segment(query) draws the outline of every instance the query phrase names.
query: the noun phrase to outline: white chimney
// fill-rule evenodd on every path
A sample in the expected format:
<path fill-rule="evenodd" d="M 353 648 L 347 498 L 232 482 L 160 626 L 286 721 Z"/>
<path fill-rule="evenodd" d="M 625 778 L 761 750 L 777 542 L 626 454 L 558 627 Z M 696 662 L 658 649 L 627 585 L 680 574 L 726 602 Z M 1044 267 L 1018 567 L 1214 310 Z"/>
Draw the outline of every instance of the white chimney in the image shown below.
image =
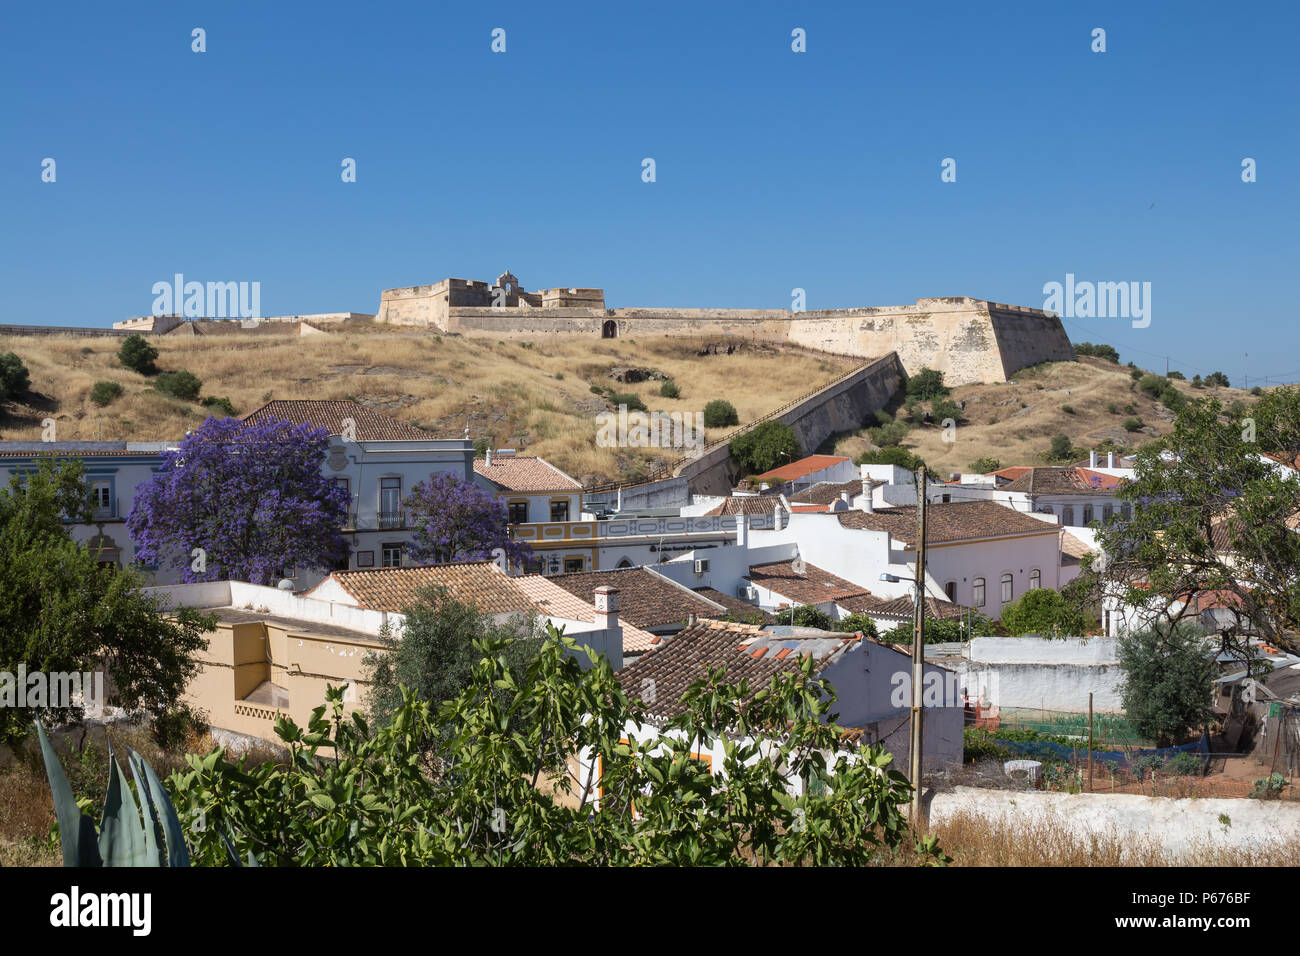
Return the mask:
<path fill-rule="evenodd" d="M 849 492 L 845 491 L 840 493 L 840 500 L 843 504 L 843 510 L 850 510 L 851 504 L 850 498 L 851 497 Z"/>
<path fill-rule="evenodd" d="M 594 589 L 594 601 L 596 610 L 594 623 L 603 628 L 614 628 L 619 627 L 618 601 L 619 589 L 605 585 Z"/>
<path fill-rule="evenodd" d="M 874 489 L 869 480 L 864 480 L 862 487 L 862 499 L 861 510 L 869 514 L 874 513 L 874 503 L 873 499 Z"/>
<path fill-rule="evenodd" d="M 774 509 L 774 530 L 781 531 L 783 527 L 783 513 L 780 505 L 778 503 Z"/>
<path fill-rule="evenodd" d="M 862 464 L 860 467 L 860 479 L 864 482 L 864 488 L 866 484 L 870 479 L 868 465 Z"/>
<path fill-rule="evenodd" d="M 620 485 L 617 490 L 615 513 L 621 513 L 622 509 L 622 490 Z"/>
<path fill-rule="evenodd" d="M 1116 466 L 1116 456 L 1115 452 L 1111 451 L 1107 453 L 1107 468 L 1114 469 Z"/>
<path fill-rule="evenodd" d="M 748 549 L 749 523 L 749 517 L 747 513 L 742 513 L 737 516 L 737 534 L 736 543 L 739 548 Z"/>
<path fill-rule="evenodd" d="M 1095 468 L 1098 466 L 1098 454 L 1096 450 L 1091 450 L 1089 454 L 1089 468 Z"/>
<path fill-rule="evenodd" d="M 492 464 L 492 448 L 490 443 L 486 449 L 486 466 L 490 468 Z"/>
<path fill-rule="evenodd" d="M 697 617 L 695 613 L 689 613 L 687 620 L 687 626 L 690 627 L 694 626 L 697 622 Z"/>

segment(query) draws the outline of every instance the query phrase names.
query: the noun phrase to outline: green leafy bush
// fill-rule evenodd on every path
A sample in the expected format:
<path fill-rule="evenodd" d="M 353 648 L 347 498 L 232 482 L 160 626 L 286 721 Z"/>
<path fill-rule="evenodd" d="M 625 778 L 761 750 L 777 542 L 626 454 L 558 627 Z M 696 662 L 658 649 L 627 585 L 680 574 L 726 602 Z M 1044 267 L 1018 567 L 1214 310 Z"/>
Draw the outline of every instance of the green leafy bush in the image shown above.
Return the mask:
<path fill-rule="evenodd" d="M 924 367 L 914 375 L 908 378 L 906 388 L 906 395 L 910 398 L 925 401 L 946 397 L 950 391 L 944 383 L 944 374 L 940 371 Z"/>
<path fill-rule="evenodd" d="M 715 399 L 707 403 L 704 410 L 704 423 L 706 428 L 716 428 L 734 426 L 740 424 L 736 409 L 730 402 L 720 399 Z"/>
<path fill-rule="evenodd" d="M 228 397 L 206 396 L 199 403 L 204 407 L 219 411 L 228 417 L 232 417 L 237 413 Z"/>
<path fill-rule="evenodd" d="M 679 386 L 674 382 L 670 380 L 665 380 L 661 385 L 659 391 L 660 396 L 666 398 L 675 399 L 680 398 L 681 391 Z"/>
<path fill-rule="evenodd" d="M 1062 411 L 1067 414 L 1072 415 L 1076 413 L 1072 405 L 1066 404 L 1061 406 Z"/>
<path fill-rule="evenodd" d="M 1136 417 L 1130 417 L 1124 420 L 1123 427 L 1130 433 L 1139 431 L 1144 425 L 1141 419 Z"/>
<path fill-rule="evenodd" d="M 986 474 L 1000 470 L 1002 467 L 1000 460 L 992 457 L 981 457 L 970 463 L 969 467 L 972 473 Z"/>
<path fill-rule="evenodd" d="M 1167 373 L 1167 377 L 1172 380 L 1177 379 L 1177 380 L 1186 381 L 1185 375 L 1179 371 L 1175 370 Z"/>
<path fill-rule="evenodd" d="M 835 631 L 848 633 L 859 632 L 868 637 L 878 638 L 879 634 L 877 627 L 873 619 L 864 613 L 853 613 L 833 623 L 833 627 Z"/>
<path fill-rule="evenodd" d="M 906 437 L 911 428 L 906 421 L 899 420 L 867 429 L 867 433 L 873 444 L 883 447 L 897 445 Z"/>
<path fill-rule="evenodd" d="M 30 385 L 30 378 L 28 369 L 15 352 L 0 354 L 0 401 L 9 401 L 22 397 L 28 392 Z"/>
<path fill-rule="evenodd" d="M 158 391 L 176 398 L 192 401 L 197 398 L 201 390 L 202 382 L 198 377 L 187 371 L 179 371 L 160 373 L 155 380 L 154 386 Z"/>
<path fill-rule="evenodd" d="M 946 420 L 950 419 L 955 423 L 960 422 L 963 416 L 962 409 L 958 403 L 948 400 L 940 400 L 932 404 L 931 413 L 935 422 L 941 425 Z"/>
<path fill-rule="evenodd" d="M 1072 444 L 1068 435 L 1058 434 L 1052 437 L 1047 456 L 1048 460 L 1057 462 L 1068 461 L 1076 457 L 1077 453 Z"/>
<path fill-rule="evenodd" d="M 1204 382 L 1206 386 L 1230 387 L 1230 382 L 1228 376 L 1224 373 L 1220 371 L 1216 371 L 1205 377 Z"/>
<path fill-rule="evenodd" d="M 1289 784 L 1285 776 L 1280 773 L 1274 772 L 1269 777 L 1256 780 L 1248 797 L 1258 799 L 1279 799 L 1283 791 Z"/>
<path fill-rule="evenodd" d="M 92 388 L 89 396 L 91 401 L 98 406 L 106 406 L 124 393 L 124 387 L 118 382 L 105 380 L 97 382 Z"/>
<path fill-rule="evenodd" d="M 629 411 L 647 411 L 647 407 L 639 396 L 633 393 L 616 393 L 610 395 L 607 400 L 616 407 L 621 405 L 625 405 Z"/>
<path fill-rule="evenodd" d="M 883 464 L 892 465 L 914 471 L 920 468 L 924 463 L 923 459 L 897 444 L 881 448 L 877 451 L 867 452 L 857 458 L 856 464 Z"/>
<path fill-rule="evenodd" d="M 127 336 L 120 347 L 118 353 L 119 362 L 124 367 L 145 375 L 152 375 L 157 371 L 155 362 L 158 357 L 158 350 L 141 335 L 136 333 Z"/>
<path fill-rule="evenodd" d="M 744 472 L 751 474 L 760 474 L 782 465 L 795 461 L 802 457 L 802 452 L 794 431 L 787 425 L 778 421 L 768 421 L 730 441 L 731 456 Z"/>
<path fill-rule="evenodd" d="M 1077 355 L 1103 358 L 1118 364 L 1119 360 L 1119 355 L 1115 348 L 1109 345 L 1084 342 L 1074 345 L 1074 350 Z"/>
<path fill-rule="evenodd" d="M 1138 381 L 1138 389 L 1145 394 L 1154 399 L 1159 399 L 1163 392 L 1170 387 L 1168 380 L 1162 376 L 1151 374 L 1145 374 Z"/>

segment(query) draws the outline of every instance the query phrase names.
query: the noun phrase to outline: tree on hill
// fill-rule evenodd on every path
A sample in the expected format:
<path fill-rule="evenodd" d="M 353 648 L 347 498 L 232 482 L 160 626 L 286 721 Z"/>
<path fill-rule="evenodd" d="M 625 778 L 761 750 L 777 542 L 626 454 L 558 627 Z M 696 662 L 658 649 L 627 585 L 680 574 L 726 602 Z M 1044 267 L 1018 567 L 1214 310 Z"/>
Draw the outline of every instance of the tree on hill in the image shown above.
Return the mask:
<path fill-rule="evenodd" d="M 462 480 L 450 472 L 439 472 L 415 486 L 405 503 L 413 533 L 413 542 L 408 545 L 408 551 L 417 563 L 446 563 L 491 560 L 495 549 L 502 549 L 509 568 L 521 564 L 532 557 L 531 546 L 510 537 L 506 505 L 475 483 Z"/>
<path fill-rule="evenodd" d="M 237 580 L 273 586 L 289 568 L 331 569 L 348 557 L 348 546 L 341 532 L 348 515 L 348 493 L 326 479 L 321 471 L 330 442 L 327 430 L 278 420 L 254 425 L 235 419 L 210 418 L 185 438 L 176 451 L 164 453 L 162 466 L 150 481 L 138 487 L 126 524 L 139 546 L 137 557 L 143 563 L 167 564 L 179 570 L 183 581 Z"/>
<path fill-rule="evenodd" d="M 801 458 L 803 453 L 793 429 L 778 421 L 767 421 L 730 441 L 730 455 L 745 474 L 760 474 Z"/>
<path fill-rule="evenodd" d="M 1220 371 L 1215 371 L 1205 377 L 1204 382 L 1206 386 L 1230 387 L 1230 382 L 1228 376 Z"/>
<path fill-rule="evenodd" d="M 127 336 L 120 347 L 118 353 L 119 362 L 124 367 L 145 375 L 153 375 L 157 371 L 155 362 L 159 355 L 158 350 L 141 335 L 136 332 Z"/>
<path fill-rule="evenodd" d="M 1095 344 L 1087 342 L 1083 342 L 1073 345 L 1076 355 L 1102 358 L 1115 363 L 1119 364 L 1119 354 L 1113 346 L 1102 344 Z"/>
<path fill-rule="evenodd" d="M 165 617 L 155 600 L 139 590 L 143 583 L 134 569 L 99 565 L 99 556 L 71 538 L 65 518 L 87 522 L 91 516 L 91 498 L 80 459 L 56 464 L 45 460 L 36 471 L 15 475 L 0 493 L 0 670 L 14 675 L 21 663 L 29 673 L 83 673 L 107 666 L 118 706 L 149 715 L 160 726 L 183 710 L 181 695 L 198 670 L 194 655 L 207 645 L 203 633 L 215 626 L 215 618 L 184 607 Z M 18 709 L 0 705 L 0 741 L 12 741 L 32 730 L 33 709 Z M 50 723 L 79 718 L 79 707 L 37 709 Z"/>
<path fill-rule="evenodd" d="M 704 410 L 704 423 L 706 428 L 713 428 L 728 427 L 738 425 L 739 421 L 737 411 L 731 403 L 722 399 L 714 399 L 707 403 Z"/>
<path fill-rule="evenodd" d="M 1235 609 L 1240 625 L 1224 633 L 1223 648 L 1246 656 L 1242 633 L 1252 627 L 1268 640 L 1292 652 L 1300 652 L 1295 634 L 1300 625 L 1300 537 L 1290 528 L 1300 509 L 1300 474 L 1276 461 L 1292 463 L 1300 456 L 1300 388 L 1279 388 L 1260 398 L 1248 420 L 1230 417 L 1217 399 L 1205 397 L 1190 401 L 1178 410 L 1171 432 L 1137 451 L 1135 477 L 1116 494 L 1132 504 L 1131 519 L 1106 523 L 1098 530 L 1098 545 L 1108 557 L 1103 568 L 1086 561 L 1083 577 L 1094 596 L 1109 595 L 1125 606 L 1154 616 L 1154 626 L 1166 631 L 1184 614 L 1183 603 L 1188 596 L 1212 590 Z"/>
<path fill-rule="evenodd" d="M 908 378 L 906 386 L 906 395 L 910 398 L 925 401 L 946 397 L 950 391 L 944 383 L 944 374 L 940 371 L 924 367 L 914 375 Z"/>
<path fill-rule="evenodd" d="M 970 463 L 969 467 L 972 473 L 982 474 L 986 474 L 1000 470 L 1002 468 L 1002 464 L 999 459 L 988 457 L 981 457 Z"/>
<path fill-rule="evenodd" d="M 29 372 L 19 356 L 15 352 L 0 354 L 0 402 L 15 400 L 27 394 L 30 386 Z"/>
<path fill-rule="evenodd" d="M 866 464 L 881 464 L 892 465 L 913 471 L 919 469 L 924 463 L 923 459 L 901 446 L 894 445 L 884 447 L 874 451 L 867 452 L 859 456 L 855 463 L 859 465 Z"/>
<path fill-rule="evenodd" d="M 1068 462 L 1077 457 L 1077 451 L 1073 446 L 1070 437 L 1062 433 L 1053 436 L 1049 449 L 1045 455 L 1046 460 L 1053 462 Z"/>

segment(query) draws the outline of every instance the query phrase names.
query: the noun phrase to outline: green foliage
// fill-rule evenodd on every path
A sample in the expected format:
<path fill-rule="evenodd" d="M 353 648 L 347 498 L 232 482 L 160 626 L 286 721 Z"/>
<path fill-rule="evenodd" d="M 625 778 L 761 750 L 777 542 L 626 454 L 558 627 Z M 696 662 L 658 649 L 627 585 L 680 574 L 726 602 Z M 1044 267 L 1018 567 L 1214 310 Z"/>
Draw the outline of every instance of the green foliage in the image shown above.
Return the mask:
<path fill-rule="evenodd" d="M 1075 415 L 1075 410 L 1072 405 L 1066 404 L 1061 406 L 1061 410 L 1065 413 L 1071 415 Z"/>
<path fill-rule="evenodd" d="M 155 380 L 154 386 L 158 391 L 176 398 L 192 401 L 198 397 L 203 383 L 198 377 L 187 371 L 173 371 L 159 374 Z"/>
<path fill-rule="evenodd" d="M 744 473 L 760 474 L 784 464 L 798 460 L 803 454 L 793 430 L 786 424 L 774 420 L 765 422 L 732 440 L 730 444 L 730 454 Z"/>
<path fill-rule="evenodd" d="M 971 726 L 967 726 L 964 731 L 964 762 L 973 764 L 987 760 L 1005 761 L 1013 758 L 1012 752 L 998 744 L 991 733 L 987 729 Z"/>
<path fill-rule="evenodd" d="M 1122 410 L 1124 414 L 1132 416 L 1138 414 L 1135 406 L 1131 404 L 1126 404 Z"/>
<path fill-rule="evenodd" d="M 120 347 L 118 353 L 118 359 L 123 367 L 145 375 L 153 375 L 157 371 L 155 363 L 159 355 L 158 350 L 141 335 L 136 333 L 127 336 Z"/>
<path fill-rule="evenodd" d="M 1186 400 L 1182 394 L 1175 388 L 1172 385 L 1165 388 L 1160 394 L 1160 400 L 1163 405 L 1168 408 L 1175 411 L 1184 404 Z"/>
<path fill-rule="evenodd" d="M 91 401 L 98 406 L 106 406 L 124 393 L 124 387 L 118 382 L 105 380 L 97 382 L 92 388 L 89 396 Z"/>
<path fill-rule="evenodd" d="M 1027 591 L 1017 600 L 1004 607 L 1001 616 L 1001 623 L 1011 636 L 1036 635 L 1048 638 L 1063 638 L 1069 636 L 1080 636 L 1085 632 L 1086 623 L 1082 612 L 1071 604 L 1060 592 L 1046 588 L 1036 588 Z"/>
<path fill-rule="evenodd" d="M 107 664 L 117 698 L 112 702 L 128 710 L 155 717 L 178 708 L 184 688 L 199 670 L 194 655 L 208 644 L 202 634 L 215 626 L 215 616 L 202 616 L 190 608 L 180 608 L 165 617 L 157 599 L 139 590 L 143 582 L 133 569 L 98 567 L 97 557 L 71 537 L 64 519 L 90 521 L 92 505 L 81 460 L 75 459 L 57 463 L 45 459 L 36 470 L 15 475 L 0 493 L 0 671 L 15 673 L 20 663 L 30 672 L 88 672 Z M 0 744 L 16 739 L 31 731 L 31 713 L 0 706 Z M 45 708 L 40 714 L 57 723 L 80 718 L 80 708 Z"/>
<path fill-rule="evenodd" d="M 1108 402 L 1106 406 L 1107 412 L 1110 414 L 1119 414 L 1118 404 L 1114 402 Z"/>
<path fill-rule="evenodd" d="M 955 423 L 960 422 L 963 417 L 963 412 L 959 404 L 950 400 L 942 400 L 932 403 L 931 416 L 936 423 L 941 424 L 949 418 Z"/>
<path fill-rule="evenodd" d="M 900 446 L 894 445 L 885 447 L 873 452 L 867 452 L 858 457 L 855 464 L 888 464 L 914 471 L 920 468 L 924 463 L 923 459 Z"/>
<path fill-rule="evenodd" d="M 815 605 L 806 604 L 775 612 L 776 623 L 802 627 L 815 628 L 823 630 L 832 630 L 833 623 L 828 614 L 820 610 Z"/>
<path fill-rule="evenodd" d="M 1168 380 L 1162 376 L 1151 374 L 1145 374 L 1138 381 L 1138 389 L 1145 394 L 1154 399 L 1159 399 L 1163 392 L 1170 387 Z"/>
<path fill-rule="evenodd" d="M 1178 744 L 1193 731 L 1202 728 L 1209 713 L 1215 671 L 1214 654 L 1200 630 L 1186 623 L 1179 623 L 1160 630 L 1152 629 L 1120 637 L 1117 643 L 1118 656 L 1123 673 L 1122 702 L 1126 716 L 1140 735 L 1155 740 L 1158 746 Z"/>
<path fill-rule="evenodd" d="M 1186 376 L 1179 371 L 1175 370 L 1167 373 L 1167 377 L 1172 380 L 1186 381 Z"/>
<path fill-rule="evenodd" d="M 1205 386 L 1230 388 L 1230 382 L 1228 376 L 1224 373 L 1220 371 L 1215 371 L 1205 377 L 1204 382 Z"/>
<path fill-rule="evenodd" d="M 833 630 L 846 633 L 861 632 L 865 637 L 879 638 L 879 632 L 874 620 L 865 613 L 853 613 L 833 623 Z"/>
<path fill-rule="evenodd" d="M 1283 791 L 1289 784 L 1286 778 L 1283 774 L 1275 772 L 1266 777 L 1255 781 L 1249 797 L 1257 799 L 1277 799 L 1281 797 Z"/>
<path fill-rule="evenodd" d="M 218 411 L 229 417 L 233 417 L 237 413 L 228 397 L 206 396 L 200 401 L 201 406 Z"/>
<path fill-rule="evenodd" d="M 666 398 L 675 399 L 680 398 L 681 392 L 680 387 L 674 382 L 670 380 L 666 380 L 660 384 L 659 395 Z"/>
<path fill-rule="evenodd" d="M 182 828 L 172 803 L 153 769 L 133 751 L 129 751 L 128 760 L 135 786 L 134 794 L 109 745 L 110 780 L 102 812 L 102 823 L 98 833 L 92 818 L 83 812 L 41 723 L 38 719 L 35 724 L 56 813 L 64 867 L 189 867 L 189 857 Z"/>
<path fill-rule="evenodd" d="M 1255 386 L 1250 389 L 1250 394 L 1253 396 L 1260 396 L 1264 393 L 1262 387 L 1259 386 Z"/>
<path fill-rule="evenodd" d="M 1203 774 L 1206 759 L 1196 754 L 1184 752 L 1174 755 L 1165 766 L 1165 771 L 1170 774 L 1180 776 L 1195 776 Z"/>
<path fill-rule="evenodd" d="M 190 770 L 170 778 L 180 814 L 204 812 L 209 826 L 194 835 L 194 863 L 216 864 L 226 857 L 218 832 L 229 832 L 234 847 L 273 865 L 840 865 L 864 865 L 901 849 L 911 849 L 919 862 L 948 862 L 935 841 L 914 839 L 903 815 L 911 790 L 881 748 L 861 747 L 852 763 L 840 748 L 841 729 L 830 722 L 834 689 L 813 677 L 814 661 L 806 658 L 797 673 L 775 675 L 765 688 L 728 684 L 722 671 L 712 670 L 685 692 L 681 713 L 655 730 L 603 660 L 584 672 L 570 655 L 577 644 L 551 629 L 520 681 L 504 659 L 505 641 L 482 640 L 469 687 L 437 709 L 408 691 L 389 722 L 373 728 L 360 713 L 345 715 L 337 687 L 303 729 L 282 717 L 275 730 L 290 750 L 287 764 L 228 762 L 220 751 L 190 759 Z M 691 756 L 717 745 L 723 757 L 712 770 Z M 417 745 L 426 739 L 446 742 L 429 760 Z M 647 733 L 627 737 L 628 720 L 638 721 Z M 585 777 L 577 780 L 569 768 L 578 754 Z M 794 797 L 799 780 L 814 782 Z"/>
<path fill-rule="evenodd" d="M 1139 381 L 1143 378 L 1144 374 L 1142 370 L 1135 367 L 1131 367 L 1130 376 L 1135 383 Z"/>
<path fill-rule="evenodd" d="M 647 407 L 639 396 L 634 393 L 613 393 L 608 396 L 607 400 L 616 407 L 621 405 L 625 405 L 629 411 L 648 411 Z"/>
<path fill-rule="evenodd" d="M 1084 342 L 1074 345 L 1074 350 L 1077 356 L 1092 356 L 1102 358 L 1118 364 L 1119 360 L 1119 355 L 1115 348 L 1109 345 Z"/>
<path fill-rule="evenodd" d="M 940 371 L 924 367 L 915 374 L 907 379 L 906 394 L 908 398 L 925 401 L 946 397 L 950 391 L 944 383 L 944 374 Z"/>
<path fill-rule="evenodd" d="M 730 402 L 720 399 L 714 399 L 707 403 L 704 410 L 704 423 L 706 428 L 715 428 L 735 426 L 739 424 L 739 418 L 736 410 Z"/>
<path fill-rule="evenodd" d="M 873 444 L 883 447 L 898 445 L 906 436 L 910 430 L 908 422 L 900 419 L 868 429 L 868 434 Z"/>
<path fill-rule="evenodd" d="M 1077 450 L 1073 447 L 1069 436 L 1062 433 L 1053 436 L 1049 449 L 1045 455 L 1046 459 L 1050 461 L 1065 462 L 1072 460 L 1078 455 Z"/>
<path fill-rule="evenodd" d="M 1204 388 L 1205 386 L 1199 374 L 1195 374 L 1191 382 L 1191 383 L 1194 388 Z"/>
<path fill-rule="evenodd" d="M 23 397 L 28 392 L 30 385 L 30 378 L 28 370 L 19 356 L 14 352 L 0 354 L 0 402 L 9 401 Z"/>
<path fill-rule="evenodd" d="M 1122 423 L 1125 430 L 1131 433 L 1141 430 L 1144 426 L 1143 421 L 1137 417 L 1129 417 Z"/>
<path fill-rule="evenodd" d="M 927 617 L 924 626 L 923 635 L 925 644 L 942 643 L 956 643 L 968 640 L 973 637 L 986 636 L 995 633 L 995 624 L 989 619 L 977 613 L 971 613 L 968 631 L 966 617 L 936 619 Z M 913 642 L 914 626 L 910 620 L 901 622 L 882 634 L 880 638 L 884 643 L 909 645 Z"/>
<path fill-rule="evenodd" d="M 992 457 L 981 457 L 970 463 L 969 467 L 972 473 L 986 474 L 1000 470 L 1002 468 L 1002 464 L 1000 460 Z"/>

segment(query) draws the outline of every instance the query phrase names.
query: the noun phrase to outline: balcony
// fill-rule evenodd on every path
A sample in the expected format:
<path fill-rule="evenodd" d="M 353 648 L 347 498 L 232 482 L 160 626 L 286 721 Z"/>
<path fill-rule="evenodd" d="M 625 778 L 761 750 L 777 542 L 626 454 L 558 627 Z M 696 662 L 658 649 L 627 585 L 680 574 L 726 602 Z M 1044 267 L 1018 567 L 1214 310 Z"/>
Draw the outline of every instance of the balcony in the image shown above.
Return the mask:
<path fill-rule="evenodd" d="M 380 530 L 393 530 L 405 528 L 404 510 L 400 509 L 392 511 L 382 511 L 378 512 L 376 518 L 377 528 Z"/>

